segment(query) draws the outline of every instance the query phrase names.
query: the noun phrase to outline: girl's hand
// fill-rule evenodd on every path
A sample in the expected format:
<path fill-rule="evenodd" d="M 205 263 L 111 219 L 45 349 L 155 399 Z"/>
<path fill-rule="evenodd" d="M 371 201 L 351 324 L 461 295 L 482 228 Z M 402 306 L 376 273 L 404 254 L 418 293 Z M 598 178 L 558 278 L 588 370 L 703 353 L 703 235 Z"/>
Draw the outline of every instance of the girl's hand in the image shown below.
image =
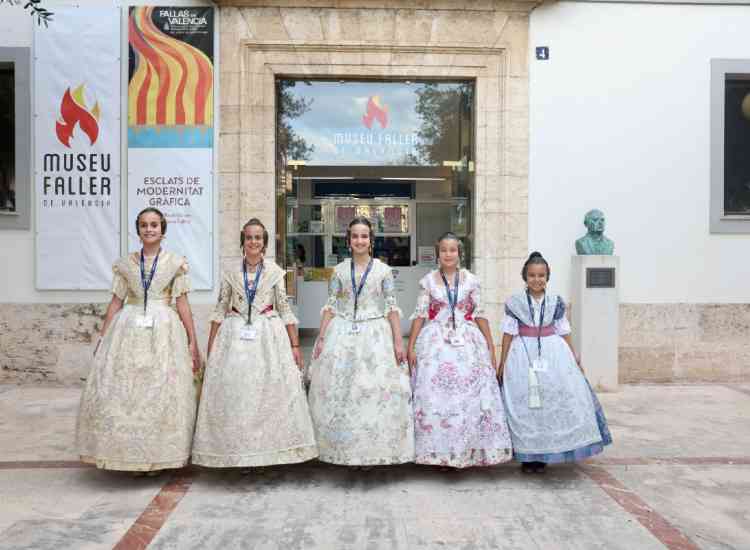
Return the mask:
<path fill-rule="evenodd" d="M 504 370 L 504 364 L 502 363 L 498 363 L 496 369 L 496 374 L 497 378 L 501 383 L 502 381 Z"/>
<path fill-rule="evenodd" d="M 399 341 L 394 342 L 394 354 L 397 364 L 403 363 L 406 359 L 406 355 L 403 348 L 403 343 Z"/>
<path fill-rule="evenodd" d="M 314 360 L 318 359 L 322 351 L 324 343 L 324 337 L 320 334 L 316 340 L 315 345 L 313 351 L 313 358 Z"/>
<path fill-rule="evenodd" d="M 415 372 L 416 368 L 417 359 L 415 350 L 411 347 L 408 351 L 407 358 L 410 370 L 410 373 Z"/>
<path fill-rule="evenodd" d="M 301 370 L 303 369 L 303 361 L 299 346 L 294 346 L 296 347 L 292 347 L 292 352 L 294 359 L 295 362 L 298 368 Z"/>
<path fill-rule="evenodd" d="M 497 368 L 494 366 L 498 364 L 497 363 L 496 355 L 495 351 L 494 346 L 490 346 L 489 349 L 491 361 L 491 365 L 493 366 L 493 369 L 497 371 Z"/>
<path fill-rule="evenodd" d="M 189 344 L 192 361 L 192 370 L 194 374 L 199 372 L 201 367 L 201 360 L 200 355 L 197 344 L 194 341 Z"/>

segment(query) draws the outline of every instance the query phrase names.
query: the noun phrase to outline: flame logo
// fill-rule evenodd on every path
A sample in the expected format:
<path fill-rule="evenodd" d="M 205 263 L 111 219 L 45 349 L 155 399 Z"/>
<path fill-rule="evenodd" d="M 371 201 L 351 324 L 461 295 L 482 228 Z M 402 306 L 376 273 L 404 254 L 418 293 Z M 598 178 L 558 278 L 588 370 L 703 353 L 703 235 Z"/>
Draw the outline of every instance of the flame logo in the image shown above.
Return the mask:
<path fill-rule="evenodd" d="M 154 25 L 152 18 L 154 7 L 135 7 L 129 16 L 129 42 L 135 52 L 136 66 L 129 83 L 128 104 L 128 124 L 132 127 L 152 125 L 163 126 L 188 125 L 200 125 L 211 126 L 213 121 L 213 66 L 209 57 L 196 47 L 165 34 Z"/>
<path fill-rule="evenodd" d="M 363 124 L 369 129 L 371 129 L 373 124 L 373 120 L 377 120 L 383 130 L 388 126 L 388 106 L 386 105 L 381 106 L 380 100 L 379 96 L 371 96 L 368 100 L 366 112 L 362 119 Z"/>
<path fill-rule="evenodd" d="M 71 92 L 69 86 L 66 90 L 61 101 L 60 112 L 61 119 L 56 122 L 56 133 L 59 140 L 64 146 L 71 148 L 70 141 L 76 125 L 87 135 L 92 146 L 96 141 L 99 134 L 99 126 L 98 122 L 100 115 L 100 108 L 97 100 L 91 110 L 87 108 L 84 96 L 84 85 L 82 84 Z"/>

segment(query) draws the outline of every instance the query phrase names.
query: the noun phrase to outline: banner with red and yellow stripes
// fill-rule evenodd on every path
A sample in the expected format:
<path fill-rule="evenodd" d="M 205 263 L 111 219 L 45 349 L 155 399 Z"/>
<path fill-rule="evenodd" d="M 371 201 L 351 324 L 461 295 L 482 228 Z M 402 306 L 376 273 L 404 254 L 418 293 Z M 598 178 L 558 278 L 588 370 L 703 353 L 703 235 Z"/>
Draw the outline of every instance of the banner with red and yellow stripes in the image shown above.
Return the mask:
<path fill-rule="evenodd" d="M 139 6 L 130 8 L 128 25 L 129 41 L 128 141 L 130 147 L 211 147 L 213 131 L 213 8 L 158 7 Z"/>

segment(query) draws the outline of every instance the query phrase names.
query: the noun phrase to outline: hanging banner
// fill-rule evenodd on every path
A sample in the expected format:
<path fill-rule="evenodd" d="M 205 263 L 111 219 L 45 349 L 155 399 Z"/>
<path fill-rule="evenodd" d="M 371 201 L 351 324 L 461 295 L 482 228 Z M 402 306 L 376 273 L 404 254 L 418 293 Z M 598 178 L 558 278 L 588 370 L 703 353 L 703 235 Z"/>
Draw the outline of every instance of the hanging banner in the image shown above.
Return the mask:
<path fill-rule="evenodd" d="M 162 211 L 168 220 L 165 248 L 187 257 L 190 266 L 193 287 L 197 289 L 211 289 L 213 284 L 212 222 L 213 174 L 213 82 L 214 10 L 209 7 L 151 7 L 129 7 L 128 164 L 128 213 L 132 220 L 142 208 L 155 207 Z M 134 225 L 130 224 L 129 240 L 132 249 L 139 245 Z"/>
<path fill-rule="evenodd" d="M 56 7 L 54 23 L 44 27 L 34 26 L 35 62 L 35 136 L 36 288 L 41 289 L 110 289 L 112 277 L 112 265 L 120 253 L 120 13 L 117 7 L 93 8 Z"/>

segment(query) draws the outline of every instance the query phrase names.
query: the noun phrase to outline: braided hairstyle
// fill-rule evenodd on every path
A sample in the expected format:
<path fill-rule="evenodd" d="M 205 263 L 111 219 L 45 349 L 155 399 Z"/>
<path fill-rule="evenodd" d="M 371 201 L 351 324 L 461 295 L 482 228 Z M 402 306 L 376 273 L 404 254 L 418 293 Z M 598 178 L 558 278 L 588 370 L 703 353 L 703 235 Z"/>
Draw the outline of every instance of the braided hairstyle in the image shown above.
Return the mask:
<path fill-rule="evenodd" d="M 539 251 L 535 251 L 530 254 L 528 258 L 525 262 L 523 266 L 521 274 L 524 281 L 527 281 L 528 266 L 532 265 L 544 265 L 546 269 L 546 280 L 549 281 L 551 272 L 550 268 L 548 263 Z"/>
<path fill-rule="evenodd" d="M 139 212 L 136 217 L 135 222 L 135 226 L 137 235 L 140 236 L 140 231 L 139 224 L 141 216 L 148 213 L 153 213 L 159 216 L 160 220 L 161 230 L 162 236 L 165 236 L 167 227 L 167 221 L 165 215 L 158 209 L 154 207 L 147 207 Z"/>
<path fill-rule="evenodd" d="M 375 237 L 374 231 L 371 223 L 369 219 L 363 216 L 356 216 L 348 225 L 346 235 L 346 244 L 348 248 L 351 248 L 351 228 L 355 225 L 362 225 L 366 226 L 369 230 L 370 245 L 369 250 L 370 255 L 372 256 Z"/>
<path fill-rule="evenodd" d="M 459 265 L 462 265 L 464 261 L 464 247 L 463 243 L 455 233 L 448 231 L 441 235 L 436 242 L 435 245 L 436 262 L 439 264 L 439 257 L 440 245 L 442 241 L 447 240 L 456 240 L 459 254 Z"/>
<path fill-rule="evenodd" d="M 263 246 L 262 253 L 265 253 L 266 251 L 269 239 L 269 235 L 267 230 L 263 223 L 259 219 L 254 217 L 247 221 L 243 226 L 240 235 L 240 246 L 243 247 L 246 238 L 245 235 L 245 230 L 247 227 L 256 226 L 260 227 L 263 231 Z"/>

